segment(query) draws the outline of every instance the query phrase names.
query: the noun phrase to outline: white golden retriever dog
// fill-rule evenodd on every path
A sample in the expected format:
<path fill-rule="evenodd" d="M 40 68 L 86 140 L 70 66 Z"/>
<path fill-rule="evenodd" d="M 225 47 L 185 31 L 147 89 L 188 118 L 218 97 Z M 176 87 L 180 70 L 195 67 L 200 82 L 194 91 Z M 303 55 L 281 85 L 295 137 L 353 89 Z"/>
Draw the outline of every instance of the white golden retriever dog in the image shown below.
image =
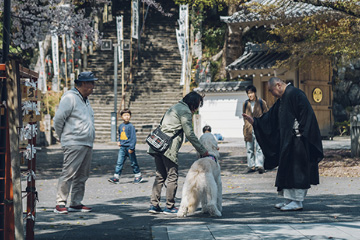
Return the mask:
<path fill-rule="evenodd" d="M 220 217 L 222 210 L 222 187 L 220 166 L 218 161 L 220 156 L 216 139 L 211 133 L 205 133 L 200 137 L 200 141 L 211 156 L 201 158 L 193 163 L 186 177 L 182 192 L 182 198 L 179 210 L 177 214 L 178 217 L 185 217 L 189 214 L 194 213 L 201 202 L 202 209 L 202 213 L 208 213 L 212 216 Z"/>

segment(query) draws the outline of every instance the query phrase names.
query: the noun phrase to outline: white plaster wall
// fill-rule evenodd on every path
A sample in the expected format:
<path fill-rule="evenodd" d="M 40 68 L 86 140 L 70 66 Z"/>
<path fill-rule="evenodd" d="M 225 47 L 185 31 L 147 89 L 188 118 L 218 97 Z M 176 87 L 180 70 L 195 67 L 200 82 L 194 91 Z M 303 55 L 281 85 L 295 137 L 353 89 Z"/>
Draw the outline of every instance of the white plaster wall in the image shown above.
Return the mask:
<path fill-rule="evenodd" d="M 219 133 L 225 138 L 243 138 L 243 127 L 242 106 L 244 102 L 248 98 L 245 91 L 230 93 L 206 93 L 203 106 L 199 111 L 201 121 L 201 129 L 207 124 L 212 127 L 212 133 Z"/>

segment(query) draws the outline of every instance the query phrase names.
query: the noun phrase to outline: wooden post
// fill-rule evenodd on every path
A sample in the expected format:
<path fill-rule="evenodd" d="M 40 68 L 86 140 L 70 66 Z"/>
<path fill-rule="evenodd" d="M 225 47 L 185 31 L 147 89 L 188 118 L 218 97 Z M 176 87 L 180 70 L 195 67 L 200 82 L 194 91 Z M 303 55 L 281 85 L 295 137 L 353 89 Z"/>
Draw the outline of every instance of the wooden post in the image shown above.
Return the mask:
<path fill-rule="evenodd" d="M 11 211 L 13 211 L 12 218 L 7 219 L 14 222 L 9 226 L 11 228 L 7 230 L 11 235 L 4 239 L 14 239 L 13 236 L 16 239 L 23 239 L 24 234 L 23 231 L 23 221 L 22 204 L 21 183 L 20 162 L 19 145 L 18 138 L 19 134 L 18 130 L 22 124 L 20 120 L 21 114 L 21 101 L 19 69 L 18 63 L 13 60 L 7 65 L 7 81 L 8 97 L 7 99 L 9 123 L 9 144 L 11 163 L 12 193 L 8 196 L 12 198 L 13 204 Z"/>

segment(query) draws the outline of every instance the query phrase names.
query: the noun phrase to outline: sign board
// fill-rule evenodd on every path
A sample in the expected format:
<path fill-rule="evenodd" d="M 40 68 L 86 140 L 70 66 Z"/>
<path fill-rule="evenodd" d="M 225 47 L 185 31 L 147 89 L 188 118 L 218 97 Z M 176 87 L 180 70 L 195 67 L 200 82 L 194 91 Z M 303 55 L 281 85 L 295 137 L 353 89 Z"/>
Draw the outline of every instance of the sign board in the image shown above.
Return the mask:
<path fill-rule="evenodd" d="M 29 113 L 24 115 L 23 118 L 23 122 L 34 122 L 41 121 L 41 113 L 40 115 L 36 115 L 36 111 L 29 111 Z"/>
<path fill-rule="evenodd" d="M 44 98 L 44 96 L 41 91 L 42 90 L 36 89 L 33 87 L 22 85 L 21 88 L 21 92 L 22 100 L 27 101 L 42 101 Z"/>
<path fill-rule="evenodd" d="M 101 40 L 101 50 L 103 51 L 112 50 L 112 41 L 110 40 Z"/>
<path fill-rule="evenodd" d="M 125 39 L 124 41 L 123 39 L 123 50 L 125 51 L 129 51 L 130 49 L 130 40 L 129 39 Z"/>

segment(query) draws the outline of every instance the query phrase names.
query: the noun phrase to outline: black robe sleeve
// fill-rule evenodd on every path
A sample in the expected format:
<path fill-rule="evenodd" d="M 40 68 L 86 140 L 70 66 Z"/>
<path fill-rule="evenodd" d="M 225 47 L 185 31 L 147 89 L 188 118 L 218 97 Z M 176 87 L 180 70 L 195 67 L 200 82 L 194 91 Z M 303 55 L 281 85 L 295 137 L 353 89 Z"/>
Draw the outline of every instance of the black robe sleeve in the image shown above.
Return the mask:
<path fill-rule="evenodd" d="M 256 139 L 260 146 L 262 150 L 265 157 L 264 164 L 264 169 L 272 169 L 278 166 L 279 162 L 279 136 L 280 138 L 278 127 L 278 116 L 279 100 L 269 109 L 269 111 L 265 113 L 259 118 L 254 118 L 254 122 L 253 126 Z"/>

